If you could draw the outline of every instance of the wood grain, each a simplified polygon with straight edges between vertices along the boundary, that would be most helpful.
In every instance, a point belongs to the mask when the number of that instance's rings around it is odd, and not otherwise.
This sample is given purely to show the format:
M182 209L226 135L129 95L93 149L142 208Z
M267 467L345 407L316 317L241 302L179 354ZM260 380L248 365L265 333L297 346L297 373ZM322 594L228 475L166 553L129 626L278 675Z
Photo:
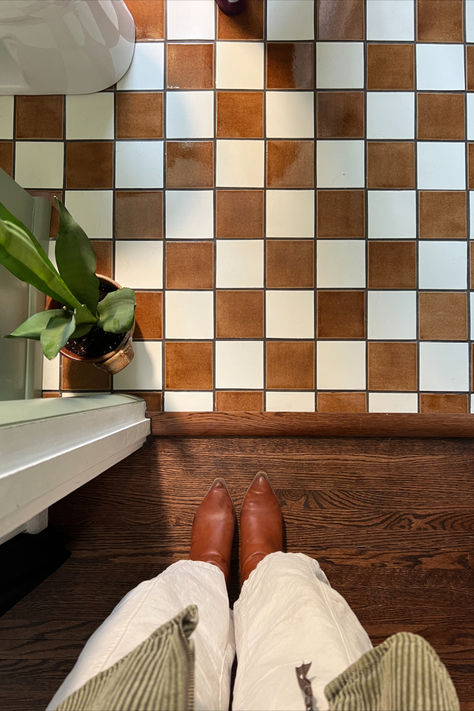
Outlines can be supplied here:
M397 631L408 630L422 635L436 648L454 680L464 711L474 711L474 624L472 608L473 575L472 562L474 515L473 488L474 442L466 437L455 438L271 437L151 437L142 449L52 507L49 519L73 554L65 564L0 619L0 682L2 711L44 708L76 659L85 641L128 590L165 569L171 563L188 555L192 519L197 506L215 476L225 476L237 509L254 474L260 470L268 471L284 513L286 550L303 552L318 559L333 586L348 600L375 644ZM230 599L238 597L238 533L234 541Z

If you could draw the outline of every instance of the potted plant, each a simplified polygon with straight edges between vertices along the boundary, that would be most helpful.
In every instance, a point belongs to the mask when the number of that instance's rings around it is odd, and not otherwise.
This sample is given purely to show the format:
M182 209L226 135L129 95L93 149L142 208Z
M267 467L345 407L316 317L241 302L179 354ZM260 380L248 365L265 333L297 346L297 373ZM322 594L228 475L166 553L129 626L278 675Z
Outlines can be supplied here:
M55 247L56 269L32 232L0 203L0 263L19 279L32 285L46 295L46 309L31 316L6 338L28 338L39 340L46 358L53 359L59 352L71 359L90 362L109 373L120 372L133 358L132 335L134 326L135 294L132 289L122 287L108 277L95 273L96 258L88 237L61 202L56 199L60 215L59 229Z

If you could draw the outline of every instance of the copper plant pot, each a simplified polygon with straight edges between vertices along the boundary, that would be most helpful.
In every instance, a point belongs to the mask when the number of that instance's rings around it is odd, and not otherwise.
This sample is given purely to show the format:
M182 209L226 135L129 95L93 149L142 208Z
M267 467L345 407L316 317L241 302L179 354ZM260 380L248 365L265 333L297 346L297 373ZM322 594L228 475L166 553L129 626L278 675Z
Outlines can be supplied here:
M121 371L133 360L134 356L132 337L135 326L135 319L131 328L125 335L121 342L114 350L96 358L89 358L78 355L64 347L59 351L62 355L72 360L77 361L91 363L96 367L112 375ZM112 285L117 289L122 288L119 284L107 276L100 274L96 274L99 280ZM58 304L54 300L47 296L46 299L46 309L57 308Z

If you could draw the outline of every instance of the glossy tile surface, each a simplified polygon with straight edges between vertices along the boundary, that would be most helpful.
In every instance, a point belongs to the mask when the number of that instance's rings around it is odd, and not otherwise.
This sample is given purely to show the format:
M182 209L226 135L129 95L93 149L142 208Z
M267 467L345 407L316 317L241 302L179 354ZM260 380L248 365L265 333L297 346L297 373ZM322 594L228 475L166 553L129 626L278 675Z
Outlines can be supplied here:
M44 365L45 394L116 390L141 394L152 409L201 411L440 412L468 412L474 387L474 131L474 4L459 0L250 0L242 15L225 16L212 0L130 0L137 40L132 65L116 87L88 96L0 97L0 165L30 191L51 201L58 194L92 238L98 269L137 291L135 358L132 365L112 379L89 367L58 361ZM58 221L54 210L50 237L57 235Z

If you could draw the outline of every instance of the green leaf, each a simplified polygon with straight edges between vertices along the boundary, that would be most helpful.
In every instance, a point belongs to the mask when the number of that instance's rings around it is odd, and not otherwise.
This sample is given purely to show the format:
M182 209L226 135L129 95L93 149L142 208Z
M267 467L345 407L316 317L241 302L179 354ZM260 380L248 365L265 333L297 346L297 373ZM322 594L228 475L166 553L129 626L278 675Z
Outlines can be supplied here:
M88 334L92 328L94 324L90 323L84 323L78 324L76 318L76 328L73 334L72 333L72 338L79 338Z
M53 359L67 342L74 331L76 326L75 319L73 314L62 311L61 315L54 316L49 322L41 334L40 341L45 355L49 360Z
M133 324L135 307L135 294L133 290L128 288L122 288L108 294L105 298L98 303L99 320L98 324L104 331L114 333L120 333L128 331Z
M60 303L68 306L73 309L82 306L70 291L53 266L38 243L38 248L33 242L23 228L14 223L0 220L0 263L19 279L30 284Z
M0 219L12 223L21 229L28 237L37 251L49 265L52 270L57 271L39 242L31 231L12 213L0 202Z
M55 251L57 265L60 274L80 303L85 304L92 314L96 313L99 296L99 280L95 274L96 264L96 256L87 236L62 203L56 199L60 214L60 222Z
M61 309L53 309L39 312L30 317L25 321L10 334L4 337L9 338L17 337L20 338L29 338L39 340L42 332L47 326L50 320L54 317L61 315L64 311Z

